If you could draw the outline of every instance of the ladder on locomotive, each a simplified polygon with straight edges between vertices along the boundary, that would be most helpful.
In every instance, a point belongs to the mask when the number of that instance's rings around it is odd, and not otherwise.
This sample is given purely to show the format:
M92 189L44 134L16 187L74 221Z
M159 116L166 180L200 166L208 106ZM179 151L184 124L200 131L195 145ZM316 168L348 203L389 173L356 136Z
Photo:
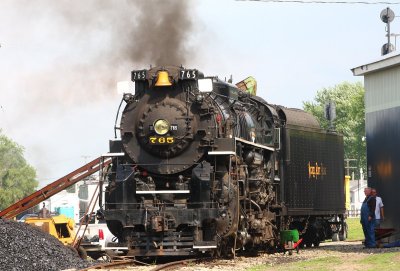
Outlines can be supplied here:
M77 169L65 176L49 184L43 188L37 191L15 203L0 212L0 218L13 218L17 216L17 215L47 199L65 189L71 186L89 176L100 170L102 173L102 169L107 166L112 162L111 158L102 156L97 158L83 166Z
M232 170L232 160L233 156L236 156L236 152L232 151L209 151L208 155L213 157L213 162L214 172L212 180L212 184L214 185L216 181L216 175L219 174L222 176L226 173L228 173L228 191L230 191L231 187L233 181L238 181L239 171L238 173L237 159L235 159L235 163L234 172ZM218 170L217 161L218 158L224 156L229 156L229 161L228 163L227 172L225 171ZM221 184L217 187L216 192L221 192L221 196L222 202L224 198L223 188L223 184L224 185L222 180L218 183ZM228 192L228 196L229 198L229 194ZM228 201L229 203L229 199L228 197Z
M223 156L229 156L228 169L228 191L231 191L231 185L233 185L233 182L236 182L237 187L236 191L237 195L236 196L239 203L239 178L238 159L235 159L235 165L233 170L232 165L232 159L235 155L236 157L236 152L232 151L212 151L207 153L212 156L213 156L214 167L214 171L215 173L212 180L213 184L215 183L216 179L216 175L221 172L221 176L227 172L225 171L219 171L217 165L217 158ZM223 187L224 184L222 178L220 181L220 187L216 190L221 191L221 197L222 201L220 202L224 202L224 198ZM237 257L236 256L236 243L237 239L235 233L234 240L234 245L232 250L233 258ZM230 193L229 192L227 193L228 199L227 203L228 202L230 202L229 195L230 197ZM239 205L237 209L239 213Z
M243 202L243 205L241 206L243 213L251 212L251 206L250 208L251 203L246 204L246 198L248 197L247 192L249 188L248 185L248 181L244 179L240 179L240 168L238 163L238 159L235 159L234 168L233 172L232 165L232 157L236 156L236 152L232 151L212 151L207 154L214 156L214 168L217 169L217 159L220 157L229 155L228 177L229 179L227 184L232 185L233 182L237 185L236 192L236 196L239 202ZM220 185L216 190L221 193L221 199L223 200L224 195L223 190L223 183L221 179ZM215 173L211 182L215 183L216 179L215 175L219 173L222 174L226 173L225 171L221 171L215 170ZM240 193L242 188L242 194ZM227 188L230 189L230 187ZM229 197L229 192L228 195ZM228 201L229 203L229 198Z

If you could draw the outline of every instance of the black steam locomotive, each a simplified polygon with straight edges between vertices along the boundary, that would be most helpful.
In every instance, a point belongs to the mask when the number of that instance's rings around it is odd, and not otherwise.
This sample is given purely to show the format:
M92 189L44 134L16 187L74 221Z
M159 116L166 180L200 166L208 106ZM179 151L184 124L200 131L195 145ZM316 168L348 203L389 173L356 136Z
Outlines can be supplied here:
M119 128L121 139L110 141L110 155L114 159L106 174L105 208L103 213L110 231L120 240L118 246L128 247L131 256L187 255L206 252L217 255L239 251L273 249L280 246L280 234L282 230L297 229L306 246L318 246L321 241L336 235L342 239L346 238L344 195L343 139L333 131L322 130L314 117L305 111L269 104L261 98L246 91L246 85L242 82L237 86L214 77L206 77L198 70L179 67L155 67L148 70L132 70L132 79L135 83L135 94L125 93L121 102L127 103L122 114Z

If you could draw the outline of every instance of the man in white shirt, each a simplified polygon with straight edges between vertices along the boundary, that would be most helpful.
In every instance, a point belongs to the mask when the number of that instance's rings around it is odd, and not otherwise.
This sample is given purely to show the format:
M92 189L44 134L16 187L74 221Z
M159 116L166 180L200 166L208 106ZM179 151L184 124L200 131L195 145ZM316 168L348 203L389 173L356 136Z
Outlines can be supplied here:
M377 193L376 189L373 188L371 191L372 196L376 197L376 201L375 216L375 228L380 228L380 225L381 223L384 219L384 211L383 206L384 208L383 202L381 197L377 196Z

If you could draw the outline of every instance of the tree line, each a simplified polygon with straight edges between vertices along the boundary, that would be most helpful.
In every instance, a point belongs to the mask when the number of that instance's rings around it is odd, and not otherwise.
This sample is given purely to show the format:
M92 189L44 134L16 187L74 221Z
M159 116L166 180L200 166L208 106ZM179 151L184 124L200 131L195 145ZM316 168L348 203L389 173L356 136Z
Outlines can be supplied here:
M38 182L36 178L36 170L30 165L29 165L24 157L24 148L3 134L0 129L0 210L4 209L10 205L35 191L38 185Z

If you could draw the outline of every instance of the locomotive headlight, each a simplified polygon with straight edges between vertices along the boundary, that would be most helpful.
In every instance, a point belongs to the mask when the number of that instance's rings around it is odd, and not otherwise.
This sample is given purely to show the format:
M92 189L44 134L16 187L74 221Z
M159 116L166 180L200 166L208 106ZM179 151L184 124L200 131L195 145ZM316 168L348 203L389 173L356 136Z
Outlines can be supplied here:
M169 131L170 125L168 121L163 119L158 119L160 120L156 120L153 125L154 127L154 131L159 135L164 135Z

